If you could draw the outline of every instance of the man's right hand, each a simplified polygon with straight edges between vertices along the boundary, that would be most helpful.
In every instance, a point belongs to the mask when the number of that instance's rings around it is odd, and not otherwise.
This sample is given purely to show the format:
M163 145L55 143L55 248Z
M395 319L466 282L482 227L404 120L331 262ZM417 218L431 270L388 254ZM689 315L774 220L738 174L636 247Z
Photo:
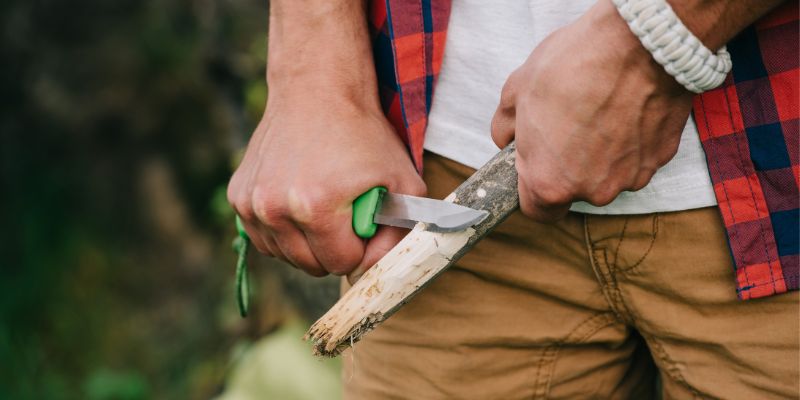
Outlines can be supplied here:
M263 118L253 135L241 164L232 178L228 188L228 199L242 220L252 242L259 251L282 259L315 276L347 274L352 282L377 261L402 238L405 231L398 228L381 227L372 239L365 241L356 236L352 228L352 201L374 186L384 186L392 192L416 195L424 195L425 185L417 173L403 144L381 111L364 1L349 0L272 0L270 4L270 17L267 80L269 88L268 105Z
M398 228L381 227L375 237L366 242L356 236L352 228L352 200L374 186L385 186L392 192L424 196L425 186L414 167L403 144L379 109L357 105L343 99L311 93L301 99L292 94L271 92L268 109L251 139L241 164L231 179L228 189L228 199L242 220L252 242L260 252L282 259L314 276L354 274L359 275L378 260L401 239L405 231Z

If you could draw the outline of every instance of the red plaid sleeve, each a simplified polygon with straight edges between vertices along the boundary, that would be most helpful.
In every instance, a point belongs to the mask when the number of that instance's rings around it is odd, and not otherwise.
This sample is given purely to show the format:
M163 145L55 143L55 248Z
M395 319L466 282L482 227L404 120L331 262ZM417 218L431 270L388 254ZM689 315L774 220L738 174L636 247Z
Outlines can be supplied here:
M390 121L409 148L413 160L418 170L422 170L422 158L425 130L432 100L435 81L440 69L444 48L446 31L450 8L450 1L420 0L373 0L371 4L371 25L373 29L375 60L378 76L382 105Z
M800 225L798 188L800 180L798 170L800 163L798 139L799 116L800 54L798 50L798 2L789 2L743 32L727 45L733 60L733 71L721 88L696 96L694 104L694 113L722 217L727 230L736 273L737 290L741 299L757 298L799 289L798 249Z

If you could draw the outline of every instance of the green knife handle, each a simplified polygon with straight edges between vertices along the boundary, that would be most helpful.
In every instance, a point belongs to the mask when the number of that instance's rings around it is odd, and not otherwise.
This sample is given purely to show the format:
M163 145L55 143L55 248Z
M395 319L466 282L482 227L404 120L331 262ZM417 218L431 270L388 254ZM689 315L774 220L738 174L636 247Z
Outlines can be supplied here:
M371 189L364 193L354 200L353 205L353 212L352 223L355 233L362 238L370 238L375 235L378 225L374 223L374 216L387 189L379 186Z

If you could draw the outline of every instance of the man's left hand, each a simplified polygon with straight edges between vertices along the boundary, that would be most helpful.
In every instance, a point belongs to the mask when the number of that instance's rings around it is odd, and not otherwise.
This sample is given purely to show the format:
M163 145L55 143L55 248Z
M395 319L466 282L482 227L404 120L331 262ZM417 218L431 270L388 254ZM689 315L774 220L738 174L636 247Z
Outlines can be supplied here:
M523 213L539 221L554 221L566 215L572 202L582 200L597 206L608 204L622 191L642 189L657 171L675 155L691 109L692 95L663 70L631 32L610 1L602 0L576 22L553 33L536 48L524 64L510 75L502 91L500 103L492 122L492 138L501 149L515 139L517 147L516 167L519 174L520 207Z

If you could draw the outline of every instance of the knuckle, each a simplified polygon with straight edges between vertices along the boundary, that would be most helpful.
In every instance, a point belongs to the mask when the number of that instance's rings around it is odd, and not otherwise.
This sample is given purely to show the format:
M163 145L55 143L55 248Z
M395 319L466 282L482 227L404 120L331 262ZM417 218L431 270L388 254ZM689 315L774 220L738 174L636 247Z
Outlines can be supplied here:
M587 196L587 199L590 204L597 206L603 206L608 204L612 202L617 196L621 190L616 188L616 186L608 186L604 188L596 190Z
M564 170L557 174L551 172L527 161L520 156L518 156L516 165L519 176L519 180L524 182L524 186L530 192L528 197L539 206L550 207L567 203L572 201L575 196L575 186L572 181L563 175Z
M509 116L502 110L498 109L498 110L494 115L491 121L490 130L491 135L493 140L497 143L504 139L508 129L509 120Z
M569 191L553 186L555 187L544 188L537 194L541 202L545 205L552 206L569 202L572 197Z
M248 200L239 200L232 204L233 207L237 215L244 221L251 222L257 218L251 202Z
M559 183L538 179L537 182L532 183L530 187L535 188L535 196L538 202L546 206L552 206L570 202L574 196L571 189L564 183Z
M677 149L675 152L672 152L664 154L660 156L656 159L656 163L658 167L661 167L665 165L671 161L677 153Z
M243 191L238 188L232 181L228 186L226 194L228 202L237 214L244 218L242 212L249 208L249 202L246 196L247 195L243 195Z
M674 158L674 156L678 153L680 141L680 135L677 135L671 142L661 146L660 150L656 156L657 168L664 165Z
M652 169L646 169L641 171L634 180L633 184L631 186L631 191L637 191L643 189L650 181L654 175L657 169Z
M632 184L630 188L631 191L638 191L642 189L647 185L647 181L640 179L639 179Z
M507 110L513 108L515 103L516 91L516 86L513 79L514 75L513 72L509 77L504 84L500 94L499 109L502 110Z
M239 201L238 191L236 186L234 184L233 178L229 183L229 184L226 190L226 195L228 203L235 207L238 205Z
M252 217L256 218L266 225L271 225L280 219L285 215L284 208L279 200L270 192L258 188L253 191L251 202Z
M329 214L330 202L331 196L324 191L315 189L318 185L297 185L297 187L304 189L290 189L289 194L288 208L287 210L291 215L293 220L299 224L305 226L314 226L325 220L324 216Z

